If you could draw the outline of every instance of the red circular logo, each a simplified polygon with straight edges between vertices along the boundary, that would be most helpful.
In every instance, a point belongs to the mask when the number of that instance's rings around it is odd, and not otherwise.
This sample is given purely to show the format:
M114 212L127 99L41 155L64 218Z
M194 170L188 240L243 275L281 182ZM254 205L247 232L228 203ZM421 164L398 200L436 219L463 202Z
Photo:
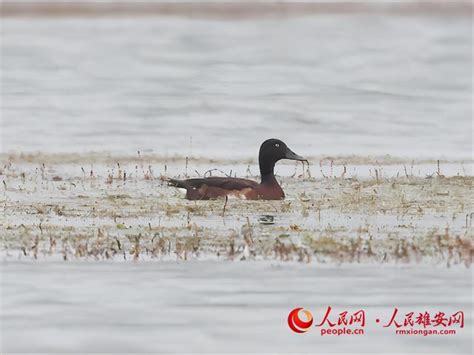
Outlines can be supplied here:
M294 332L299 333L303 333L307 331L311 326L313 322L313 317L310 311L306 310L303 310L303 308L295 308L289 313L288 318L288 325ZM305 320L300 318L300 314L304 315Z

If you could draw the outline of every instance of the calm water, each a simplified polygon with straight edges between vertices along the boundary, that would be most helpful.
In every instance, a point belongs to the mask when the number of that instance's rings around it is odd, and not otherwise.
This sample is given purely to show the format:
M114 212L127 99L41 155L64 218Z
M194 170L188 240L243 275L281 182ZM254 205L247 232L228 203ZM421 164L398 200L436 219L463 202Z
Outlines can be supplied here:
M411 157L450 158L468 158L471 154L472 131L471 124L471 17L417 17L346 15L319 16L237 21L155 17L92 19L69 18L51 19L2 19L2 151L107 151L135 153L137 149L167 155L254 157L263 139L273 136L285 139L296 151L309 156L319 154L391 154Z
M123 263L5 262L0 265L2 276L2 328L3 350L7 352L41 352L48 353L81 352L226 353L350 353L355 350L368 354L395 353L445 353L450 354L471 353L471 271L465 268L456 269L416 266L317 266L247 262L223 263ZM287 316L292 307L306 307L312 311L316 322L320 323L329 304L337 317L338 312L364 309L366 313L366 335L321 336L315 327L303 335L291 333L287 325ZM394 327L383 328L393 312L393 307L398 307L401 313L428 311L432 315L441 310L449 314L463 310L466 316L464 329L457 328L457 335L419 336L395 335ZM383 324L377 325L375 318L380 317Z

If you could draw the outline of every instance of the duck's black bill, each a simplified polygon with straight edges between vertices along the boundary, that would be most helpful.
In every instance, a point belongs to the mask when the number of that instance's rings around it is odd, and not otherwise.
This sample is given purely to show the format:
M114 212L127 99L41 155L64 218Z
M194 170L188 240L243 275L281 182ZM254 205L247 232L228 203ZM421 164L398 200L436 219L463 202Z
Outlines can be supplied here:
M308 160L301 156L294 153L291 149L287 148L286 155L285 154L285 159L301 161L304 161L308 163Z

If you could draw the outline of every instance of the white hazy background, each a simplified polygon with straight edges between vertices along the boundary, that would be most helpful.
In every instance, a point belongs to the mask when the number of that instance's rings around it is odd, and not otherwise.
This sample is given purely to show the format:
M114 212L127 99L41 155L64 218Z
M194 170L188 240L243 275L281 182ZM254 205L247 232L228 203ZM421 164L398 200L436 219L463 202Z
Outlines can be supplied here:
M445 15L441 11L434 14L413 13L405 16L381 14L320 14L308 16L265 16L261 18L189 18L176 16L106 17L2 18L2 151L82 152L107 151L134 154L138 150L169 156L254 158L262 140L271 137L283 138L297 151L307 155L328 154L392 155L417 158L470 159L472 144L472 28L469 14Z

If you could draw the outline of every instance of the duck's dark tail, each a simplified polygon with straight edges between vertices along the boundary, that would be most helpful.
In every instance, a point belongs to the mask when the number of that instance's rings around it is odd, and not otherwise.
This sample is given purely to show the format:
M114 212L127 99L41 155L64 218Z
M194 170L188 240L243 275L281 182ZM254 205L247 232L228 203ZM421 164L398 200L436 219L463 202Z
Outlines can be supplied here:
M163 177L162 175L161 180L167 182L169 186L172 186L185 189L188 189L189 187L185 180L171 179L173 178Z

